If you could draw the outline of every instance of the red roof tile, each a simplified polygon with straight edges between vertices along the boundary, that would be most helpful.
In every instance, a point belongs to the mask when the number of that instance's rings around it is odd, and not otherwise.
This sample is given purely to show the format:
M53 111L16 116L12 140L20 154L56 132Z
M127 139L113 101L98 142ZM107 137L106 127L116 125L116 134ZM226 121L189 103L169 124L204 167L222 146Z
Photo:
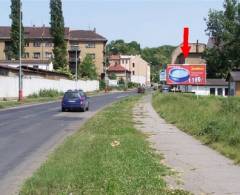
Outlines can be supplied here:
M30 39L41 38L45 38L51 39L52 37L50 33L50 27L24 27L24 34L25 38ZM1 26L0 29L0 39L10 39L11 27L3 26ZM69 28L65 28L65 39L69 39Z
M88 30L71 30L70 33L70 40L74 40L87 41L100 41L107 42L107 39L104 37L98 34L94 31Z
M120 65L115 65L113 66L109 66L108 71L109 72L126 72L124 71L131 72L129 71Z
M107 39L102 36L98 34L94 31L88 30L74 30L70 31L69 27L65 28L65 39L69 40L86 41L96 41L107 42ZM26 39L35 39L39 38L39 39L43 38L47 39L51 39L52 37L50 33L50 27L24 27L24 35ZM11 27L7 26L0 26L0 39L10 39Z

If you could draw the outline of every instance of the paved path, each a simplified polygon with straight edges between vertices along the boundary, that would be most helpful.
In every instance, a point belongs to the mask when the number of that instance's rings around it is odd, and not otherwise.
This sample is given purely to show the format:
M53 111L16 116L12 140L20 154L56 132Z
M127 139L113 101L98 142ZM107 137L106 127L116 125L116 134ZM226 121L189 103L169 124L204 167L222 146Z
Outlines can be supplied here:
M240 195L240 166L234 165L232 161L206 146L201 144L199 141L181 131L174 126L166 122L161 118L160 118L151 105L151 96L146 96L134 109L135 120L137 123L136 127L145 133L150 134L149 140L151 143L153 148L163 154L165 158L164 162L179 173L180 178L166 179L169 184L176 188L183 188L197 195L210 194L223 195L227 194L236 195Z
M7 109L0 111L0 195L9 195L17 192L23 180L30 176L41 164L46 159L48 154L55 149L58 144L62 143L63 140L77 130L82 124L99 110L108 104L130 95L134 95L134 92L125 92L121 93L117 93L90 97L90 111L84 113L78 112L61 112L61 107L60 102L46 103L38 105L26 106L11 109Z

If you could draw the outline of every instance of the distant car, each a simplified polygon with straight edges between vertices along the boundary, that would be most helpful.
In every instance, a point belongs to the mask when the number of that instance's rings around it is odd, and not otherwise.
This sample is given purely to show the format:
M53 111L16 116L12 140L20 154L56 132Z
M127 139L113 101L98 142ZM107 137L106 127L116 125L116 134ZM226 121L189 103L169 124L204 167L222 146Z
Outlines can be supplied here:
M143 86L139 86L137 90L138 93L145 93L145 88Z
M163 85L161 89L162 93L166 93L170 92L170 86L167 85Z
M89 103L88 98L85 93L81 90L77 90L73 91L72 90L68 90L68 91L64 93L64 96L62 100L62 110L63 112L68 110L79 110L85 112L83 111L89 110Z

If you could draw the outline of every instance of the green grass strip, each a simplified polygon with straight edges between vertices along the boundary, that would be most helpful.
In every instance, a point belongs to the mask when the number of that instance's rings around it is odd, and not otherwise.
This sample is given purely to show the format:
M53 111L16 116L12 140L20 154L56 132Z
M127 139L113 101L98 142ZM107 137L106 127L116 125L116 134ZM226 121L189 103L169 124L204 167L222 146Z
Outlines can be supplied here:
M29 97L25 98L24 99L24 100L20 102L16 100L10 100L4 101L0 101L0 109L9 108L17 106L30 104L37 103L41 103L45 102L54 101L60 100L61 97L60 96L58 97L44 97L28 98Z
M155 154L146 141L146 137L134 128L134 124L132 118L132 108L139 98L138 96L120 101L105 109L90 120L76 133L65 141L50 157L31 178L26 181L22 188L20 194L32 194L36 195L49 194L57 195L62 194L71 195L84 194L94 194L98 195L103 194L157 194L176 194L180 195L188 193L178 190L173 190L167 189L163 176L170 174L169 169L160 163L161 156Z
M207 97L200 96L198 99L195 95L173 94L155 94L153 97L153 105L155 109L159 114L169 122L176 125L176 126L199 139L204 143L210 146L226 156L232 159L237 163L240 163L240 97L227 97L229 98L211 96Z

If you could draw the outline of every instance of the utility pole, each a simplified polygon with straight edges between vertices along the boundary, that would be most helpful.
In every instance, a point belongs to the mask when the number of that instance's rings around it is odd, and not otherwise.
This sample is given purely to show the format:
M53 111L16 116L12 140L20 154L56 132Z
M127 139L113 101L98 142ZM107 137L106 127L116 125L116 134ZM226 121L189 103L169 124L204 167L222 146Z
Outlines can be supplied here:
M22 32L22 26L21 28L22 20L21 4L21 1L19 7L19 13L20 11L19 16L20 14L19 21L19 99L18 97L19 101L22 101L23 97L23 93L22 78L22 52L21 48L22 44L21 41L22 43L22 36L21 38Z
M75 52L76 50L76 56L75 69L75 76L76 88L77 90L77 79L78 81L77 74L77 70L78 72L77 67L78 61L77 57L78 49L77 46Z

